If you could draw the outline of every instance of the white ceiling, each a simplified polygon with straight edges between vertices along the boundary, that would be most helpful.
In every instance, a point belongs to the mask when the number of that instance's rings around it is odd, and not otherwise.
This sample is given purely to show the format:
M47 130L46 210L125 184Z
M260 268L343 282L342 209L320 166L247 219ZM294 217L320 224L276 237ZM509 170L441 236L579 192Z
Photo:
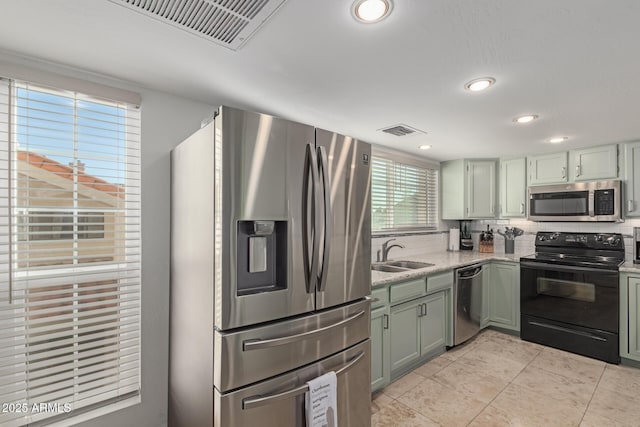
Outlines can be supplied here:
M502 156L554 151L578 147L640 139L640 0L561 0L396 0L392 15L376 25L359 24L350 14L352 0L289 0L237 53L105 0L3 0L0 48L96 72L209 103L220 103L266 112L315 125L438 160L466 157ZM465 81L484 76L494 76L498 83L485 93L468 93L463 88ZM400 122L429 133L398 138L377 130ZM525 113L537 113L541 118L527 125L516 125L511 119ZM549 144L544 141L555 134L571 137L562 145ZM433 149L422 153L416 146L430 143Z

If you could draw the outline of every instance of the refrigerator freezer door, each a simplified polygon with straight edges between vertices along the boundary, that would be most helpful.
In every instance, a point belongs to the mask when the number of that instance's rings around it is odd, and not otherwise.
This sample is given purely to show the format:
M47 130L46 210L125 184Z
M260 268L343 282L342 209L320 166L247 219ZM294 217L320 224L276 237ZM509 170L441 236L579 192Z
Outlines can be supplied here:
M229 393L221 393L215 388L214 393L214 427L241 426L280 427L285 426L305 426L305 400L306 382L332 370L337 373L338 426L370 427L371 423L370 402L371 398L370 387L370 339L342 352L300 369Z
M261 114L222 107L215 121L215 175L214 179L215 227L215 327L221 331L301 314L314 310L314 292L309 293L305 284L305 263L303 259L303 186L307 151L307 144L314 144L314 128L309 126ZM239 238L251 239L251 228L238 225L243 221L274 221L278 224L286 224L284 233L276 226L274 231L286 235L286 251L267 255L267 261L274 260L271 265L262 265L263 259L239 263L240 257L249 257L249 243L239 245ZM259 270L286 266L286 274L276 276L280 282L269 288L245 291L246 283L238 283L257 274L266 275L264 271L250 272L252 264L256 269L259 263ZM247 265L247 271L239 272L238 265ZM240 227L245 234L240 236Z
M370 186L371 182L370 171L371 146L359 140L321 129L316 129L316 145L318 152L325 210L319 214L326 215L325 229L328 233L321 232L321 242L318 287L316 294L316 309L318 310L356 300L370 294L371 265L370 240L371 236L370 223Z
M297 368L336 353L368 338L370 334L370 305L368 298L355 303L319 313L248 329L244 329L227 333L215 332L214 352L214 386L222 392L242 387Z

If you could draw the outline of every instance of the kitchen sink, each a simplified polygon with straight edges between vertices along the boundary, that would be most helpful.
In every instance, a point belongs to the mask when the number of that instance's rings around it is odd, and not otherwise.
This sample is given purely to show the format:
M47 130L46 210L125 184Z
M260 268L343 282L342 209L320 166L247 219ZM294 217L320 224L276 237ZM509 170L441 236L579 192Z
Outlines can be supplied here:
M391 266L403 268L408 269L417 269L429 267L433 266L434 264L422 262L412 261L388 261L384 264Z
M435 264L413 261L399 261L390 261L375 263L371 265L371 269L376 271L389 272L403 272L411 270L429 267Z
M409 269L398 267L378 263L380 264L373 264L371 265L371 269L375 271L390 272L392 273L403 272L407 271Z

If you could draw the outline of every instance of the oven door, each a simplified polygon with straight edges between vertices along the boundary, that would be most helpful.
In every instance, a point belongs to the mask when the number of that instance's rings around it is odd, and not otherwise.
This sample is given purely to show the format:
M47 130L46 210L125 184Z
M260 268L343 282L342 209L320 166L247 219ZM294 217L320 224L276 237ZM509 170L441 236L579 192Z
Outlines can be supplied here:
M521 262L521 314L587 328L618 333L619 281L618 271L541 263Z

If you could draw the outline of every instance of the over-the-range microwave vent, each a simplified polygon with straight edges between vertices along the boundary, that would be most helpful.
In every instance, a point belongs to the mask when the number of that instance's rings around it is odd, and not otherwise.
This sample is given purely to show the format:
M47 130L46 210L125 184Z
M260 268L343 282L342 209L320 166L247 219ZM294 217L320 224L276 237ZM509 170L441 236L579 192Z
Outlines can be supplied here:
M398 124L392 126L380 129L379 130L386 133L396 136L400 137L415 134L417 133L422 134L426 134L426 132L417 129L404 124Z
M121 5L193 34L197 35L232 50L238 50L287 0L108 0Z

